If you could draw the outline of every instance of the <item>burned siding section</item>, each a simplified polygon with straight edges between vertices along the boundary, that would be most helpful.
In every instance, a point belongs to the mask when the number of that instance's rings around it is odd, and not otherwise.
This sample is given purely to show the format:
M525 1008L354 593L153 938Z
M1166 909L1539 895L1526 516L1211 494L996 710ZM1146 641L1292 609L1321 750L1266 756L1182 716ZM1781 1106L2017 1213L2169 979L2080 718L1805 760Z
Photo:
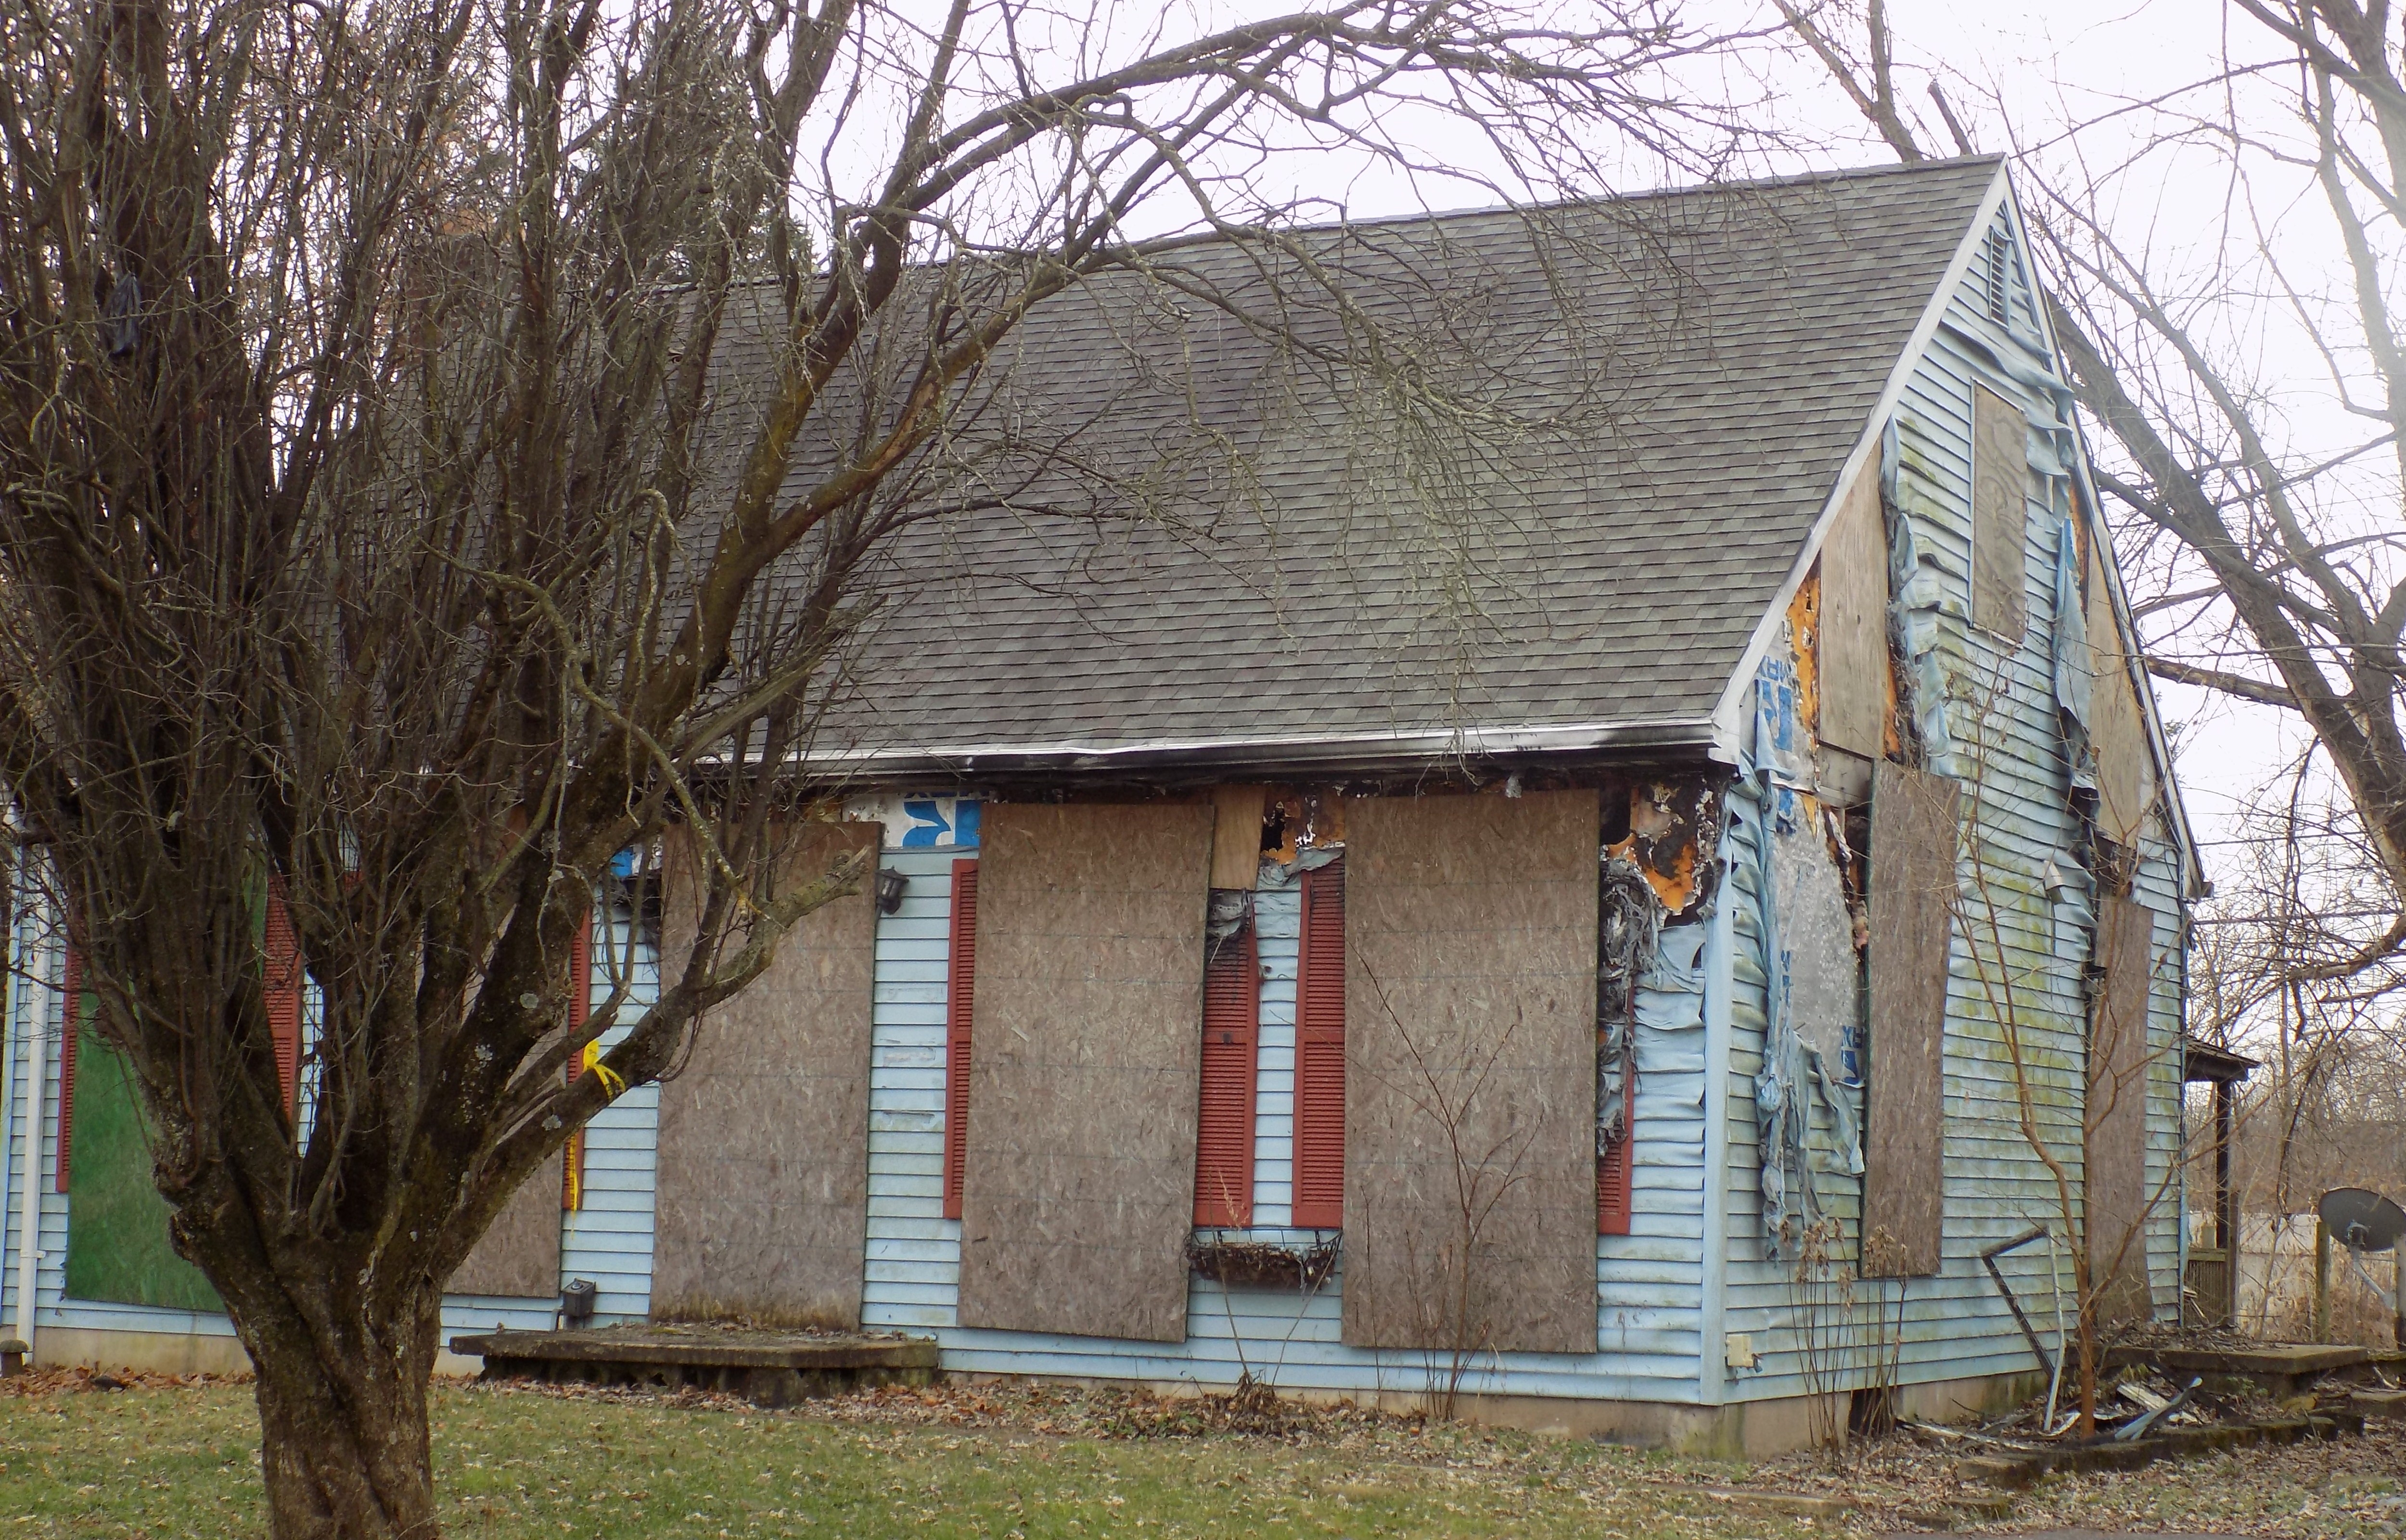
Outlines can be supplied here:
M2087 818L2102 769L2085 756L2084 709L2095 632L2117 635L2102 570L2086 570L2064 394L2050 373L2031 293L2002 238L1980 249L2007 265L2002 315L1977 265L1917 365L1881 450L1898 698L1889 748L1959 788L1962 835L1952 876L1953 933L1946 940L1937 1271L1856 1286L1858 1315L1872 1297L1905 1322L1899 1374L1904 1381L2032 1368L2031 1352L1976 1259L1979 1249L2041 1222L2057 1233L2054 1259L2034 1245L2000 1261L2009 1281L2045 1316L2058 1290L2071 1290L2070 1238L2045 1167L2021 1130L2018 1087L2029 1084L2038 1137L2076 1171L2081 1168L2092 1001L2088 984L2102 899ZM2159 1313L2176 1302L2176 1099L2168 1056L2178 1029L2180 861L2151 770L2142 785L2130 852L2131 933L2150 932L2158 968L2138 989L2148 1005L2136 1100L2119 1151L2144 1165L2144 1192L2166 1195L2145 1221L2144 1276ZM1792 1268L1760 1252L1761 1224L1734 1230L1728 1328L1753 1336L1758 1366L1739 1375L1737 1393L1753 1398L1802 1392L1808 1339L1831 1340L1830 1307L1803 1305ZM1747 1123L1737 1109L1760 1032L1776 1036L1781 980L1740 947L1732 1076L1733 1223ZM1880 987L1880 833L1870 840L1875 886L1869 1202L1884 1203ZM2129 722L2100 733L2135 748L2119 774L2147 764L2141 704L2128 689ZM1734 845L1772 838L1750 802L1734 803ZM1762 895L1739 874L1740 932L1762 930ZM2020 518L1999 488L2018 483ZM1782 744L1757 756L1779 766Z

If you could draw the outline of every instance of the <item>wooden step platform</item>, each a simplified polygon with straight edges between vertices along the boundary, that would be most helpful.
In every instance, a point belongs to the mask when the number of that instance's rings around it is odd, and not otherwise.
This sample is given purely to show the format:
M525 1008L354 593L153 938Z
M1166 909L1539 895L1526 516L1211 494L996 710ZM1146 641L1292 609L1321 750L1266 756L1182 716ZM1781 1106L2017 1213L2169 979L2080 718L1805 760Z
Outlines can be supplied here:
M2189 1377L2202 1378L2207 1392L2257 1389L2275 1397L2288 1397L2309 1389L2326 1376L2342 1378L2370 1363L2374 1355L2362 1347L2269 1344L2249 1349L2220 1349L2134 1346L2114 1348L2105 1358L2107 1369L2135 1364L2156 1367L2185 1383Z
M891 1336L763 1331L702 1324L671 1324L554 1331L501 1331L452 1338L451 1351L483 1358L484 1379L530 1378L554 1383L686 1387L739 1394L762 1406L780 1406L875 1386L932 1384L939 1376L939 1349L933 1340Z

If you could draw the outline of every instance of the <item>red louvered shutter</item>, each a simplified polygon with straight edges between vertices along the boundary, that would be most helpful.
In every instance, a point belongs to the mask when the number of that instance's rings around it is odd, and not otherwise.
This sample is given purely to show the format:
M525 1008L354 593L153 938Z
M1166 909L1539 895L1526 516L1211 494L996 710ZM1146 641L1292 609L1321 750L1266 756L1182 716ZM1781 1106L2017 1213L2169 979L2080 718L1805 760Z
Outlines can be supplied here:
M1631 1234L1632 1210L1634 1125L1634 1077L1624 1074L1625 1107L1621 1137L1612 1142L1597 1165L1598 1233L1602 1235L1623 1236Z
M978 862L972 857L954 861L950 934L950 968L948 988L942 1212L945 1218L960 1219L965 1172L974 980Z
M1235 935L1224 941L1207 963L1205 978L1195 1224L1214 1227L1249 1225L1252 1214L1259 1004L1258 941L1250 914Z
M60 1093L55 1157L55 1192L69 1193L76 1085L81 1017L81 980L83 963L79 949L70 941L65 947L62 988L64 1026L60 1067Z
M296 938L281 877L270 877L262 936L263 985L278 1081L288 1116L292 1111L299 1050L302 987Z
M1302 879L1302 925L1297 990L1297 1033L1295 1107L1293 1223L1299 1228L1333 1229L1341 1227L1345 1158L1345 927L1343 871L1340 862L1305 874Z
M572 937L567 1000L568 1031L573 1035L582 1031L589 1017L591 984L591 938L594 917L589 913ZM573 1132L566 1147L563 1166L563 1208L572 1212L582 1208L586 1130L581 1126ZM572 1055L567 1066L567 1078L573 1081L582 1073L590 1046Z

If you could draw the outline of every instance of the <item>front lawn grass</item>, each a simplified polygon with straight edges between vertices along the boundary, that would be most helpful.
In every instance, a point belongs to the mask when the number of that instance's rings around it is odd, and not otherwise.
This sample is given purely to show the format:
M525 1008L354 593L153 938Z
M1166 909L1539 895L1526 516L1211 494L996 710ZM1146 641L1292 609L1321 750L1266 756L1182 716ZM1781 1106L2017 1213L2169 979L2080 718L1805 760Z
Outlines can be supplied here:
M1238 1436L1121 1439L1058 1436L1013 1427L952 1428L824 1420L813 1417L445 1386L434 1394L434 1448L447 1533L502 1540L655 1536L1441 1536L1722 1537L1813 1533L1810 1522L1747 1513L1644 1484L1681 1475L1655 1458L1579 1442L1449 1429L1345 1447ZM237 1540L265 1536L249 1388L219 1384L193 1388L70 1392L0 1400L0 1537L133 1535Z

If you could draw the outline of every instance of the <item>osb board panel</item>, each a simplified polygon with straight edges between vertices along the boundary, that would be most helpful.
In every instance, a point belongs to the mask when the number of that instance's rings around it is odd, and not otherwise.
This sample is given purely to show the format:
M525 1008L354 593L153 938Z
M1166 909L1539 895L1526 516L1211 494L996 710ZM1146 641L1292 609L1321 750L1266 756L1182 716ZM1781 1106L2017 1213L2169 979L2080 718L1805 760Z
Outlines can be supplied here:
M1958 893L1959 787L1953 780L1881 761L1875 770L1869 864L1869 1012L1865 1164L1862 1204L1863 1271L1868 1276L1931 1276L1940 1271L1943 1233L1944 1036L1951 906Z
M1597 1344L1594 1042L1600 802L1592 790L1525 795L1370 798L1352 803L1347 864L1347 1066L1343 1340L1357 1347L1592 1353Z
M1887 638L1888 586L1886 543L1875 467L1866 466L1848 490L1825 542L1820 558L1821 591L1819 671L1820 683L1819 737L1824 744L1874 759L1881 755L1889 657Z
M2148 1313L2145 1220L2150 1199L2146 1176L2146 1092L2151 1070L2146 1024L2153 960L2153 913L2130 898L2105 898L2101 905L2095 964L2103 980L2091 1023L2086 1147L2087 1236L2092 1277L2098 1280L2109 1319L2137 1319Z
M1184 1340L1197 1135L1205 929L1215 813L1210 805L1000 805L987 808L983 825L959 1294L961 1325L1169 1342Z
M1268 787L1261 784L1215 786L1210 794L1217 819L1212 842L1210 886L1214 888L1251 890L1256 885L1263 853L1261 843Z
M2028 473L2025 415L2019 407L1985 386L1974 386L1974 440L1972 591L1974 623L2007 640L2020 640L2027 623L2026 568Z
M859 1323L867 1215L867 1137L876 911L872 880L810 913L786 936L772 965L747 988L702 1018L686 1066L660 1087L653 1314L659 1319L742 1318L780 1325L850 1328ZM814 881L854 852L878 848L880 825L812 823L789 827L778 861L778 892ZM672 841L663 875L663 954L672 969L681 968L693 945L698 890L689 847Z
M530 1299L556 1299L559 1287L559 1263L562 1227L563 1156L556 1153L542 1164L512 1195L449 1281L447 1293Z
M2120 844L2135 844L2154 795L2151 759L2143 715L2121 640L2108 582L2091 552L2086 605L2093 676L2089 730L2097 759L2100 799L2099 817L2104 833Z

